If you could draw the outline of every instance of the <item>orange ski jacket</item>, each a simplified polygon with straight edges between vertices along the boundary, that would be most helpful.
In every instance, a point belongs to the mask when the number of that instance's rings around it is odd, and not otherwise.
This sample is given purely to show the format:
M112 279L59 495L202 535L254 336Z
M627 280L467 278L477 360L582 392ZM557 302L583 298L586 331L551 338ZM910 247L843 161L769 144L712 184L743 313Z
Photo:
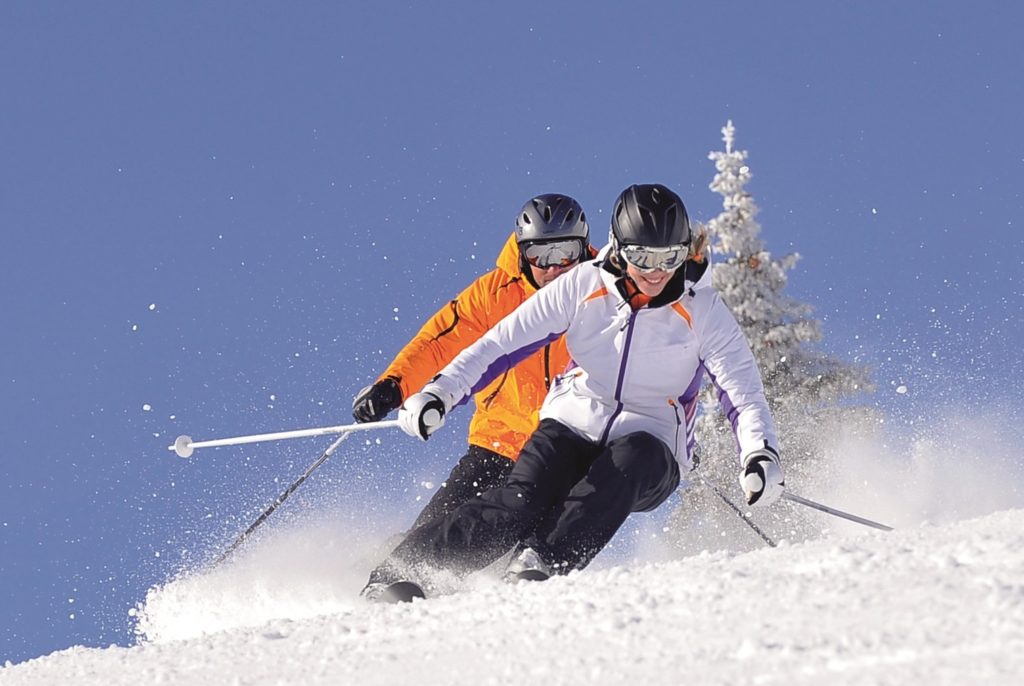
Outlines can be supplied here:
M380 378L392 377L399 383L403 400L417 392L456 356L537 291L521 271L519 247L512 233L496 260L496 268L478 278L428 320L413 339L402 349ZM470 422L468 442L514 460L538 423L538 412L554 377L565 369L570 359L563 338L559 338L531 355L493 381L474 396L476 410Z

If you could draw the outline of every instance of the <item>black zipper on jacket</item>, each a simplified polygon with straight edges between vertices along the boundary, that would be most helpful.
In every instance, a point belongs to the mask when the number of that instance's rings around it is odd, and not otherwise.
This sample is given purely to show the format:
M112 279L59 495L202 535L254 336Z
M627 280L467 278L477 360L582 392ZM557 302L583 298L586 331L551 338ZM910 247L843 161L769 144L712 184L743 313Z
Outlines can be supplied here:
M679 414L679 407L675 401L670 398L669 403L673 409L677 424L675 439L675 445L678 446L679 444L679 435L680 429L682 425L682 420Z
M448 327L433 337L433 340L438 340L449 333L453 331L460 321L460 317L458 309L458 300L456 299L449 302L453 315L453 321Z
M550 343L544 346L544 381L546 390L550 390L551 386L550 361Z
M494 391L487 396L484 400L484 407L489 408L492 402L501 390L509 374L509 370L505 370L501 379Z

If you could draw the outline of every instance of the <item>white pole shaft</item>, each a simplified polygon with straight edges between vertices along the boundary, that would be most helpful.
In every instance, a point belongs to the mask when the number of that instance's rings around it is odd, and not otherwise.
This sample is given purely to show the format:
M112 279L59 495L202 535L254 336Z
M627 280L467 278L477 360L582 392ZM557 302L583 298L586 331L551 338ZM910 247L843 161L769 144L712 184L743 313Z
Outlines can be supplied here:
M784 490L781 497L796 503L842 518L870 527L887 531L893 531L892 527L855 515L818 503L789 492Z
M184 451L188 453L197 448L226 446L287 439L308 437L398 427L399 420L386 420L388 421L372 422L289 431L235 437L202 441L180 440L188 437L180 437L174 445L168 446L168 449L177 452L180 456Z

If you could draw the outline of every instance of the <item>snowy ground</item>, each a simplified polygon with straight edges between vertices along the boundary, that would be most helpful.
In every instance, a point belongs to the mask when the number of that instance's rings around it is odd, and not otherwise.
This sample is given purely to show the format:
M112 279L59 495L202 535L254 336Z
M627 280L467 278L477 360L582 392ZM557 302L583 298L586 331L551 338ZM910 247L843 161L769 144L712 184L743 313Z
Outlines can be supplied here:
M286 574L262 568L259 576L243 561L215 574L177 581L150 595L140 626L150 638L134 648L72 649L0 669L0 684L142 684L165 682L189 684L567 684L928 684L1019 684L1024 670L1024 510L1015 509L941 526L921 526L885 533L866 529L853 535L744 553L704 554L676 561L595 570L543 583L509 587L485 579L465 593L399 606L366 606L354 598L360 578L338 581L328 570L306 569L301 585L289 584ZM264 620L276 597L282 619Z

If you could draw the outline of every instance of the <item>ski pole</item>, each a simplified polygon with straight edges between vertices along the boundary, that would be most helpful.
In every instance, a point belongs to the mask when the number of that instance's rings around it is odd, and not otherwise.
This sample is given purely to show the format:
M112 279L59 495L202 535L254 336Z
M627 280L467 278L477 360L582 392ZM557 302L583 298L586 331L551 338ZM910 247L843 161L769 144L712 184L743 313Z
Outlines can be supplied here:
M711 490L728 506L740 517L742 521L746 524L770 547L776 547L777 544L763 531L753 522L749 519L746 513L729 499L719 488L702 477L699 477L702 484Z
M186 458L190 457L196 448L236 445L267 441L335 434L345 434L349 432L383 429L400 426L398 420L387 420L383 421L297 430L235 437L194 442L188 435L180 435L172 446L168 446L168 450L172 450L180 457Z
M886 531L893 531L892 527L835 509L815 502L784 490L781 497L796 503L842 518L867 526Z
M302 475L283 492L274 501L220 556L213 561L212 566L217 566L235 551L272 513L318 468L331 456L339 445L351 435L352 431L346 431L339 436Z

